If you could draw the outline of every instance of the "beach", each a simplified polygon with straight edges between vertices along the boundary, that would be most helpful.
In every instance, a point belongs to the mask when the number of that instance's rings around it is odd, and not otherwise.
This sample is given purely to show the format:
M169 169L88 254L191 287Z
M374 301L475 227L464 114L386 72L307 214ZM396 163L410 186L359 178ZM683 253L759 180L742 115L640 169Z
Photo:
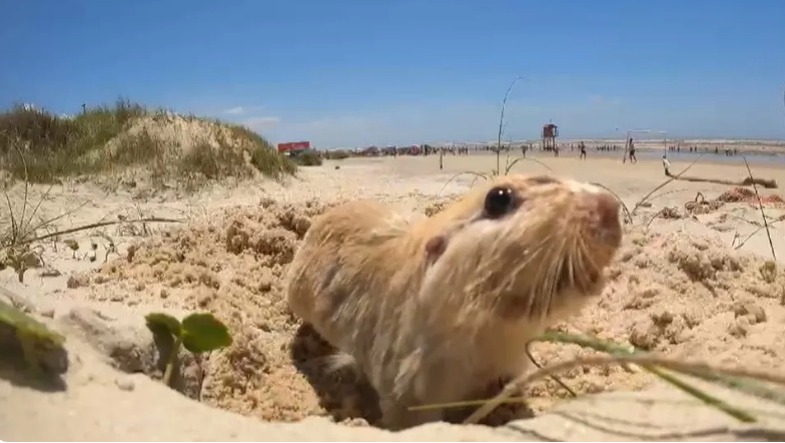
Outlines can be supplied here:
M394 434L371 426L379 414L366 387L343 380L325 380L309 362L329 351L287 312L284 295L286 268L311 220L332 203L360 199L375 199L407 212L425 213L457 197L497 168L497 157L489 152L444 157L441 170L438 156L409 156L328 160L320 166L301 167L296 177L278 181L262 178L222 180L194 193L175 188L152 191L141 181L66 180L54 185L13 183L5 192L18 209L25 199L40 205L34 216L55 221L47 226L61 230L104 221L118 222L67 235L80 246L73 252L58 238L37 242L42 262L26 271L22 283L12 268L0 272L0 285L10 292L0 294L64 335L71 362L60 389L26 386L16 368L0 366L0 434L6 440L345 440L404 440L531 441L544 439L595 440L721 440L785 438L785 407L703 382L699 385L740 407L760 412L756 424L744 424L683 394L644 371L613 366L573 368L559 376L580 398L574 399L554 380L543 379L523 389L535 417L494 427L437 423ZM516 162L508 173L553 174L601 184L623 201L624 243L608 273L609 284L600 297L556 330L592 335L674 358L777 372L785 363L785 230L784 169L780 163L749 162L753 178L777 181L778 189L743 185L749 174L740 155L731 160L670 158L670 173L683 175L654 191L668 180L658 154L623 164L619 155L595 155L593 148L585 161L569 150L558 158L540 151ZM177 392L160 384L161 370L143 315L160 310L179 315L195 311L210 311L227 323L235 339L231 347L197 358L185 358ZM532 350L542 365L593 354L572 345L537 342ZM502 173L518 153L499 157ZM170 220L165 222L130 223L144 217Z

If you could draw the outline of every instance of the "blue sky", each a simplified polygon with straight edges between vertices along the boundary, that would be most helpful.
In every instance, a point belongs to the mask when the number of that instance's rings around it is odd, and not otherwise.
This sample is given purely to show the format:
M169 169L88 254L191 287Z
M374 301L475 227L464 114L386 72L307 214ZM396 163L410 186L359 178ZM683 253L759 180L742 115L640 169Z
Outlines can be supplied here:
M59 113L77 113L81 105L111 102L121 95L143 103L245 123L274 141L310 139L319 147L495 139L500 103L508 84L518 75L524 76L510 95L505 138L536 138L543 123L554 120L563 137L614 136L616 129L643 128L666 130L674 136L785 138L785 2L778 0L574 0L570 1L486 0L300 0L279 1L135 0L0 0L0 104L6 106L15 101L30 102Z

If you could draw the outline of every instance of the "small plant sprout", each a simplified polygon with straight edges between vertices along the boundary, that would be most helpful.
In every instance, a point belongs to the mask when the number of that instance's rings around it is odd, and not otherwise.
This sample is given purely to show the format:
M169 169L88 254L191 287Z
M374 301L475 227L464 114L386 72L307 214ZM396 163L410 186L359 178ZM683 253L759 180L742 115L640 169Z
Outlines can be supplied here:
M194 354L198 354L223 348L231 345L233 341L227 327L210 313L194 313L187 316L181 322L171 315L164 313L151 313L145 316L147 326L154 335L169 340L173 340L173 345L169 354L162 382L167 385L171 385L171 379L181 345Z
M106 234L104 233L100 233L99 235L108 242L106 246L106 252L105 257L103 262L105 263L109 260L108 259L109 254L113 253L117 253L117 249L113 239Z
M98 246L95 242L91 241L91 249L92 250L88 251L87 256L90 262L94 262L95 261L97 257L96 253Z
M40 251L32 249L29 245L22 245L15 248L11 247L4 251L0 251L4 255L0 257L0 270L4 270L7 266L15 270L20 283L24 283L24 275L27 269L38 267L44 263Z
M75 258L76 251L78 251L79 247L79 246L78 242L72 239L67 239L63 242L72 250L73 254L72 257Z

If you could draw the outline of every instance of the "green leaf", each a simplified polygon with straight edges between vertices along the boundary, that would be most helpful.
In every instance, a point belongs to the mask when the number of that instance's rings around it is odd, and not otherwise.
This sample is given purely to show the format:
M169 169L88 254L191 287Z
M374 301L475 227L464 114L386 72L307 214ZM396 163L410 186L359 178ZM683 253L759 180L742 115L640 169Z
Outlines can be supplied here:
M232 345L232 339L227 327L219 320L209 313L194 313L184 318L182 322L182 342L184 347L192 353L198 353L207 352Z
M61 374L66 372L68 368L68 359L67 352L64 347L65 337L49 328L45 325L11 305L0 301L0 355L6 356L6 345L16 345L22 349L25 361L30 368L56 374Z
M145 316L146 324L149 330L155 335L170 334L175 337L180 337L182 329L180 321L168 314L162 313L150 313Z

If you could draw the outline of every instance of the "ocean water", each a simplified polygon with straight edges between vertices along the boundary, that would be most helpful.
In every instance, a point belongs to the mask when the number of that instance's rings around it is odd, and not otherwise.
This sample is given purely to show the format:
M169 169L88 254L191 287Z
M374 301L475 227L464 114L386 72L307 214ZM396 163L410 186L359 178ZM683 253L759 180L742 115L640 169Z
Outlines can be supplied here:
M785 155L777 155L754 153L746 153L746 159L749 164L772 166L780 166L785 167ZM726 156L721 150L719 154L710 151L703 154L701 161L708 161L718 163L744 165L744 159L740 153L734 156ZM687 151L675 152L667 151L667 156L670 161L675 162L691 162L701 157L701 152L691 152ZM661 159L664 152L663 150L637 150L636 157L640 160L654 160ZM623 155L623 151L617 151L615 152L595 152L595 154L603 154L611 156L616 155L621 159Z

